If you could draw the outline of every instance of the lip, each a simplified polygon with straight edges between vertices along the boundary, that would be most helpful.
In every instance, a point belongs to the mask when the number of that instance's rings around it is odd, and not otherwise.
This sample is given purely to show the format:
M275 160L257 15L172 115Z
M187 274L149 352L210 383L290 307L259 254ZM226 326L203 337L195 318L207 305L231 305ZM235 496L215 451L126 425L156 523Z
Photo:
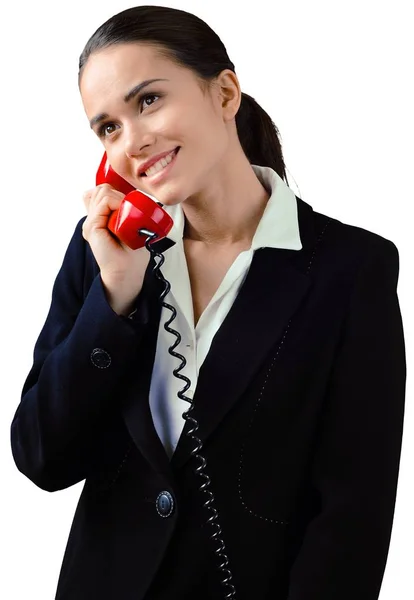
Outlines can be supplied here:
M178 149L171 162L165 167L152 176L147 176L141 175L141 178L151 184L158 183L165 179L169 174L176 161L176 159L180 150L179 146ZM169 153L165 154L168 155Z
M144 176L144 172L161 159L169 155L172 151L177 149L177 147L175 148L160 154L152 157L146 161L139 167L137 172L140 177Z

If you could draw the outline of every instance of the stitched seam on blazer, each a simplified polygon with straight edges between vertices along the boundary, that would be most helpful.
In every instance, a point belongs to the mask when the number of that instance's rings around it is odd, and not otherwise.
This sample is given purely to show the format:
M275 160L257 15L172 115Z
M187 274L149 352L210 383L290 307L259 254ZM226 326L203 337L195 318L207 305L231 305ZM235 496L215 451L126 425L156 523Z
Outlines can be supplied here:
M125 463L127 458L131 451L133 446L133 442L130 442L126 452L122 460L119 465L115 474L113 478L110 482L106 488L108 490L111 488L118 478L121 471Z
M249 508L243 499L241 487L242 472L243 468L244 452L246 441L245 439L241 447L239 464L238 485L238 491L240 500L245 510L255 517L271 523L278 523L285 526L290 521L283 521L257 514L257 513ZM288 324L285 330L275 356L274 356L266 374L264 382L259 395L258 399L254 408L252 417L248 426L246 437L247 438L254 422L257 411L263 396L263 392L266 386L268 380L284 342L291 323L291 319L289 319ZM313 264L317 249L332 218L329 218L320 234L319 234L306 270L306 275L308 275Z

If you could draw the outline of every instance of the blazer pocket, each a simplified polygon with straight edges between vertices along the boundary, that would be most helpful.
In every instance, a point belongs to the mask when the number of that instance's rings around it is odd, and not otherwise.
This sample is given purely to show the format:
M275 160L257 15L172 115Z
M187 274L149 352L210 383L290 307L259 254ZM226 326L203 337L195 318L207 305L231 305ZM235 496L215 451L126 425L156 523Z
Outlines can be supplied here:
M276 395L273 385L261 391L252 405L246 428L239 445L237 484L239 500L245 510L253 517L273 525L286 525L290 521L307 481L315 436L314 435L317 421L315 412L300 398L293 395L279 386L279 391Z
M289 523L289 491L290 485L287 460L268 451L267 444L272 445L274 441L265 434L261 436L262 445L255 445L257 438L247 440L241 445L240 452L237 484L239 501L246 512L253 517L267 523L282 526Z

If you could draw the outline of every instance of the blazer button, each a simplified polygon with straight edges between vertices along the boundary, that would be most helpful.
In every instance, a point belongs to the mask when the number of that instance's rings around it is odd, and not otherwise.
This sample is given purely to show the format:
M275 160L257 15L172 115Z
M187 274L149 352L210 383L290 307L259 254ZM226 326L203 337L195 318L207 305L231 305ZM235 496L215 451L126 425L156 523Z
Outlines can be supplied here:
M94 366L101 369L108 368L111 363L111 358L109 354L104 350L100 348L96 348L92 351L90 359Z
M168 517L172 514L174 507L174 503L172 495L167 491L162 491L158 496L156 502L156 507L158 514L162 517Z

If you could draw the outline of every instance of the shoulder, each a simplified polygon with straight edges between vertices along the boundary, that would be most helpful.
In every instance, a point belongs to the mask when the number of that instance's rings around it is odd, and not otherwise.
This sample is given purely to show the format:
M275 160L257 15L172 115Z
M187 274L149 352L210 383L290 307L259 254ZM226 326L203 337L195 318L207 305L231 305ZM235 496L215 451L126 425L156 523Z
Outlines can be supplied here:
M364 277L368 273L374 273L379 277L386 277L395 284L398 280L399 268L399 252L393 241L377 233L357 225L343 222L333 215L324 214L315 210L301 199L297 198L299 226L303 249L291 260L306 274L310 274L324 286L345 288L353 287L358 278Z
M312 227L314 245L321 244L320 250L328 252L333 256L344 259L346 257L353 262L356 260L364 260L368 255L385 254L398 255L398 250L396 244L391 240L377 233L357 225L343 222L331 214L327 215L315 210L308 204L297 197L299 224L301 220L301 216L306 215L311 222L310 226ZM301 232L302 227L300 223Z

